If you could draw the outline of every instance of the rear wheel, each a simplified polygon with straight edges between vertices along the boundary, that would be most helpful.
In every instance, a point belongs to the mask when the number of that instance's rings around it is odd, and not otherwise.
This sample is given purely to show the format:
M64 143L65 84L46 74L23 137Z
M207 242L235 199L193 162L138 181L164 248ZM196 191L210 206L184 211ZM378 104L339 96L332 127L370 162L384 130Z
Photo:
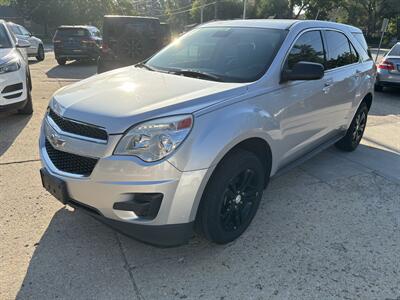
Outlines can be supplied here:
M39 45L37 54L36 59L39 61L43 61L45 58L45 53L43 45Z
M61 65L65 65L67 61L65 58L56 58L58 64Z
M341 150L348 151L353 151L356 149L360 142L367 124L368 108L365 102L362 102L356 113L348 130L347 131L345 136L334 145Z
M219 164L211 177L203 194L196 221L196 231L209 240L219 244L229 243L239 237L247 228L256 214L262 195L265 183L265 171L262 163L256 155L250 152L240 149L231 153Z

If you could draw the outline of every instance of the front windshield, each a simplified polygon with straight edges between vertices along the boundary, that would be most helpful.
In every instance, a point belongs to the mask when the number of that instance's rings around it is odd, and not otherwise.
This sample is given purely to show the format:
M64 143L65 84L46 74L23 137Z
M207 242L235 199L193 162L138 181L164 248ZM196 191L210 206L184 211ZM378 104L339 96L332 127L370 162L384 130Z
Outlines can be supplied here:
M0 48L12 48L12 45L8 35L4 26L5 25L0 24Z
M226 27L205 27L203 28L195 29L186 34L162 50L145 63L146 65L156 70L179 73L180 70L210 74L225 82L249 82L257 80L266 72L273 60L286 35L286 30L258 28Z

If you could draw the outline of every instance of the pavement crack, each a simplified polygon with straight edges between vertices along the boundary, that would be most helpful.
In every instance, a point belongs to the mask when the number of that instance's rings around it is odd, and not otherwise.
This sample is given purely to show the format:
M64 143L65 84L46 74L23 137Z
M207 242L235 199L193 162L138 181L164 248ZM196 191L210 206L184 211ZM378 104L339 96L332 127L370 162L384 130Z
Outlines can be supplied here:
M29 159L31 160L26 160L14 161L10 162L0 163L0 165L4 165L19 164L25 163L36 162L40 161L40 159Z
M135 291L136 295L139 300L144 300L144 298L141 294L135 280L133 275L132 268L130 268L129 263L126 256L123 248L122 243L117 232L115 232L116 239L124 262L124 269L126 269L129 275L133 288Z

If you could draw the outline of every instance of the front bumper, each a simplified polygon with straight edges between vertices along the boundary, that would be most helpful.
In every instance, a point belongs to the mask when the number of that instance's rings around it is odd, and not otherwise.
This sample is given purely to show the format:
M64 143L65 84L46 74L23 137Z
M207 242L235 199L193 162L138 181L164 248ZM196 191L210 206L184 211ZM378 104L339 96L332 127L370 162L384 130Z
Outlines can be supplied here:
M22 108L25 104L27 99L26 78L24 71L20 69L20 70L0 75L0 111Z
M97 145L93 142L80 140L57 132L66 142L66 151L83 155L91 155L98 157L98 161L90 176L86 177L66 173L57 169L48 156L45 145L45 136L55 131L45 119L42 128L39 142L42 165L47 173L65 182L68 192L68 199L67 204L80 208L87 208L86 211L95 212L94 216L109 225L142 241L163 246L170 246L184 243L190 236L196 208L200 195L199 191L206 174L206 169L187 172L181 172L166 160L155 163L145 163L136 157L126 156L114 156L112 153L121 136L110 136L108 143L104 145ZM138 216L134 211L115 209L116 203L122 203L130 201L135 193L148 194L161 193L163 197L158 212L155 217L151 219ZM73 146L68 148L69 144L79 145L79 150Z

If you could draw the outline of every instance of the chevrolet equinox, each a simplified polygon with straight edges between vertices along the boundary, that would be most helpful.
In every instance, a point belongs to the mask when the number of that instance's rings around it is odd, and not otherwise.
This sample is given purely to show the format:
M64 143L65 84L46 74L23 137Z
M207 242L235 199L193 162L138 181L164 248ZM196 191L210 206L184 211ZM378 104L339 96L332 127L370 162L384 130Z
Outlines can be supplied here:
M362 33L357 27L321 21L279 20L236 20L211 22L190 31L142 63L100 74L63 88L53 95L44 118L39 142L42 164L41 175L43 186L61 202L82 210L122 232L144 242L161 246L172 246L186 242L195 232L218 244L225 244L238 238L248 227L255 215L270 177L281 173L300 163L333 144L345 151L355 151L363 135L372 101L376 69L366 49Z

